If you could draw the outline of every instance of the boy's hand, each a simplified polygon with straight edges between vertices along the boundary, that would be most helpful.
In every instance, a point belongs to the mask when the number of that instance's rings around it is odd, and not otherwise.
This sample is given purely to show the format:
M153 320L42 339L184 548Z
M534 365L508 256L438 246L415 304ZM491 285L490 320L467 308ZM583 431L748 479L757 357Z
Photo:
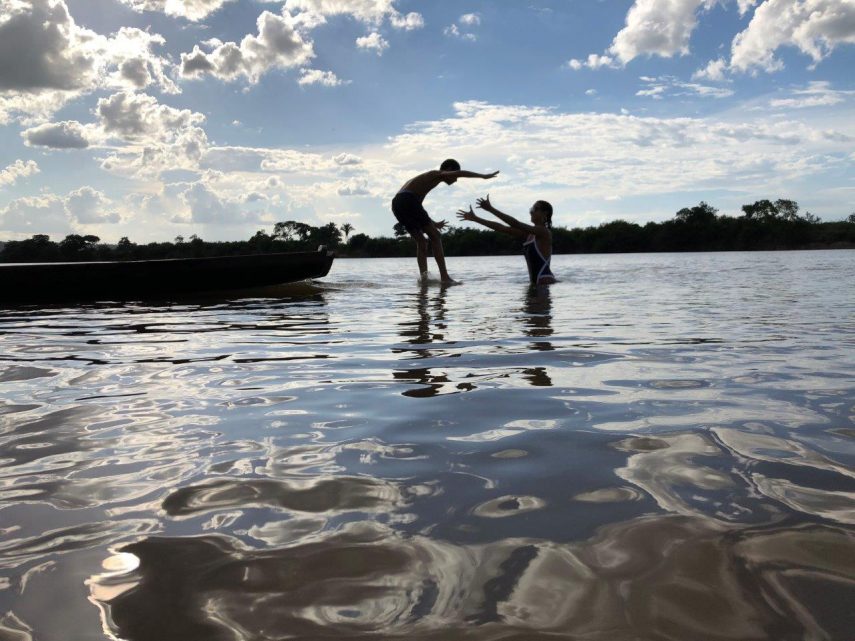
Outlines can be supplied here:
M482 174L482 178L485 179L490 179L495 177L499 174L498 170L488 174Z
M470 205L468 210L462 209L457 211L457 215L459 219L464 220L475 222L476 216Z
M434 223L435 227L439 230L441 230L447 225L447 221L443 220L439 221L434 221Z
M489 198L489 194L484 198L480 198L476 199L476 206L479 208L489 212L492 212L494 208L490 202Z

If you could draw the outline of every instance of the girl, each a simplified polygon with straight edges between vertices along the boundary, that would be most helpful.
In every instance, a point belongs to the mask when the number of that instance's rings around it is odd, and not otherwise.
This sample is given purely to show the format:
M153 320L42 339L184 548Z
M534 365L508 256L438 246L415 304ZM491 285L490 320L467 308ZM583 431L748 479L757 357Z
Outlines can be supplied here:
M459 219L478 223L494 230L524 239L523 250L527 263L531 284L544 285L557 282L550 268L552 249L551 221L553 212L551 204L542 200L536 201L530 210L531 225L526 224L496 209L490 202L489 196L475 200L477 207L494 215L508 225L504 225L481 218L473 212L471 205L468 210L458 210Z

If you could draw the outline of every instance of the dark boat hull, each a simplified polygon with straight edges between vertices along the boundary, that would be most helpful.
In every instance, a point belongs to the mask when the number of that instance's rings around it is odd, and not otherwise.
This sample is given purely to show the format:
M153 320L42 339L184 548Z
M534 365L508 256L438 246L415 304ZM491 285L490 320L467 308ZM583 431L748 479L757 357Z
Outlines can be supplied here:
M32 301L107 300L127 300L263 287L322 277L329 272L334 258L332 252L321 250L314 252L301 252L222 257L136 261L19 264L0 265L0 302Z

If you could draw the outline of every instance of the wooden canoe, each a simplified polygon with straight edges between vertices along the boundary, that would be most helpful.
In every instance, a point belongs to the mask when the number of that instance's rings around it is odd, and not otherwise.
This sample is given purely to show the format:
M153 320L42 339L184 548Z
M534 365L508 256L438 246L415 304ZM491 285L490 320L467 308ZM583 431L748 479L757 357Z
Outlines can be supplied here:
M7 264L0 264L0 302L32 301L107 300L127 300L263 287L322 277L328 274L334 259L334 254L321 247L319 251L263 254L219 257L131 261Z

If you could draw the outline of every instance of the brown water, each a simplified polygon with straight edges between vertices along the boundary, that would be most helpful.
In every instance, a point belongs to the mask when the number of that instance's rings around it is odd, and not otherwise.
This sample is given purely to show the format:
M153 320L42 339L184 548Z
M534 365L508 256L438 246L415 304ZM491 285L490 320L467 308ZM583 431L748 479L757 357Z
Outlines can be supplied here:
M855 620L855 251L790 253L557 256L553 268L563 281L546 291L528 289L522 257L451 259L451 272L466 283L449 289L416 285L414 260L338 261L322 284L284 288L280 298L0 309L0 639L246 640L251 639L854 639Z

